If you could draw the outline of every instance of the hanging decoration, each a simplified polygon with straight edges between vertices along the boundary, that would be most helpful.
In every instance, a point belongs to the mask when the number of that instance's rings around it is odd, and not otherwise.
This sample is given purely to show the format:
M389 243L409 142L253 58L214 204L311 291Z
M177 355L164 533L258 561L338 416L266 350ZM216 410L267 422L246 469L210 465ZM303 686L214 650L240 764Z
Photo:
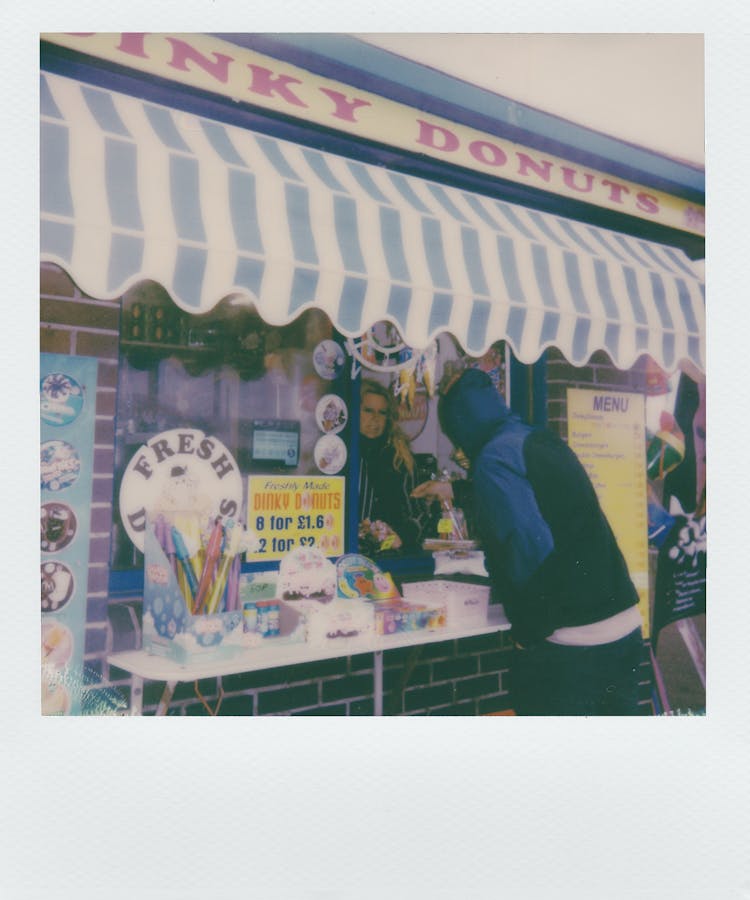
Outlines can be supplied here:
M437 341L432 341L424 350L415 350L404 343L395 325L387 321L381 321L373 326L361 336L347 339L346 345L347 351L352 357L352 378L356 378L361 369L393 375L397 375L393 382L394 393L401 403L411 409L415 399L418 385L423 384L430 398L434 394L437 353Z

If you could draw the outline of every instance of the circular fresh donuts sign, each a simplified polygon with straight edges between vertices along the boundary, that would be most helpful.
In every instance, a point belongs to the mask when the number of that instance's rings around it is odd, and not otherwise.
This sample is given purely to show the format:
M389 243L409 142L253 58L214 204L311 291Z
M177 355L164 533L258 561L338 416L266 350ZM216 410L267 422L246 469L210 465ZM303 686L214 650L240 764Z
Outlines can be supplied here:
M190 511L206 517L235 518L241 510L243 493L242 478L236 462L230 452L217 438L205 435L201 430L185 428L167 431L155 436L137 450L126 469L121 484L119 499L122 523L132 542L143 552L145 531L148 522L156 513L164 511Z

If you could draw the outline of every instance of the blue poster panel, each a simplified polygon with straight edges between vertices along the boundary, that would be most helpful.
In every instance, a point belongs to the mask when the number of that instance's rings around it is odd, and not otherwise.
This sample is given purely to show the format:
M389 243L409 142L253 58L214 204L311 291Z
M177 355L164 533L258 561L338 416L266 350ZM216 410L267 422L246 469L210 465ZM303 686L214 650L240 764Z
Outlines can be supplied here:
M42 715L80 715L84 683L84 655L90 524L93 476L96 389L98 360L90 358L42 353L40 359L40 528Z

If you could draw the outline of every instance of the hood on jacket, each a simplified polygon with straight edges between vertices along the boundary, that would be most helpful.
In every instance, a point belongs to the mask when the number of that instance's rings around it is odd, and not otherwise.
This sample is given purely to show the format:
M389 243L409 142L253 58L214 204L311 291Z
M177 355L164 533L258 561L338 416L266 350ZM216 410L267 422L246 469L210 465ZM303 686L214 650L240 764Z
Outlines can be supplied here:
M517 418L510 410L486 373L478 369L467 369L458 380L440 400L439 409L439 416L442 428L453 444L464 451L470 459L474 458L485 444L507 421Z

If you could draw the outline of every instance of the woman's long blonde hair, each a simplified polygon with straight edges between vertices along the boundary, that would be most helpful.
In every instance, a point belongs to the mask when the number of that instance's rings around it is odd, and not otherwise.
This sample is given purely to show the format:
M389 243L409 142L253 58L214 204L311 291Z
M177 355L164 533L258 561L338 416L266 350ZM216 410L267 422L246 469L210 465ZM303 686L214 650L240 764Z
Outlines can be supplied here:
M384 433L387 445L393 447L394 453L394 466L397 470L404 467L409 474L413 474L415 467L415 463L408 439L398 423L399 413L396 399L391 390L379 382L369 379L363 379L360 388L360 398L364 398L367 393L383 397L387 402L386 413L386 424Z

